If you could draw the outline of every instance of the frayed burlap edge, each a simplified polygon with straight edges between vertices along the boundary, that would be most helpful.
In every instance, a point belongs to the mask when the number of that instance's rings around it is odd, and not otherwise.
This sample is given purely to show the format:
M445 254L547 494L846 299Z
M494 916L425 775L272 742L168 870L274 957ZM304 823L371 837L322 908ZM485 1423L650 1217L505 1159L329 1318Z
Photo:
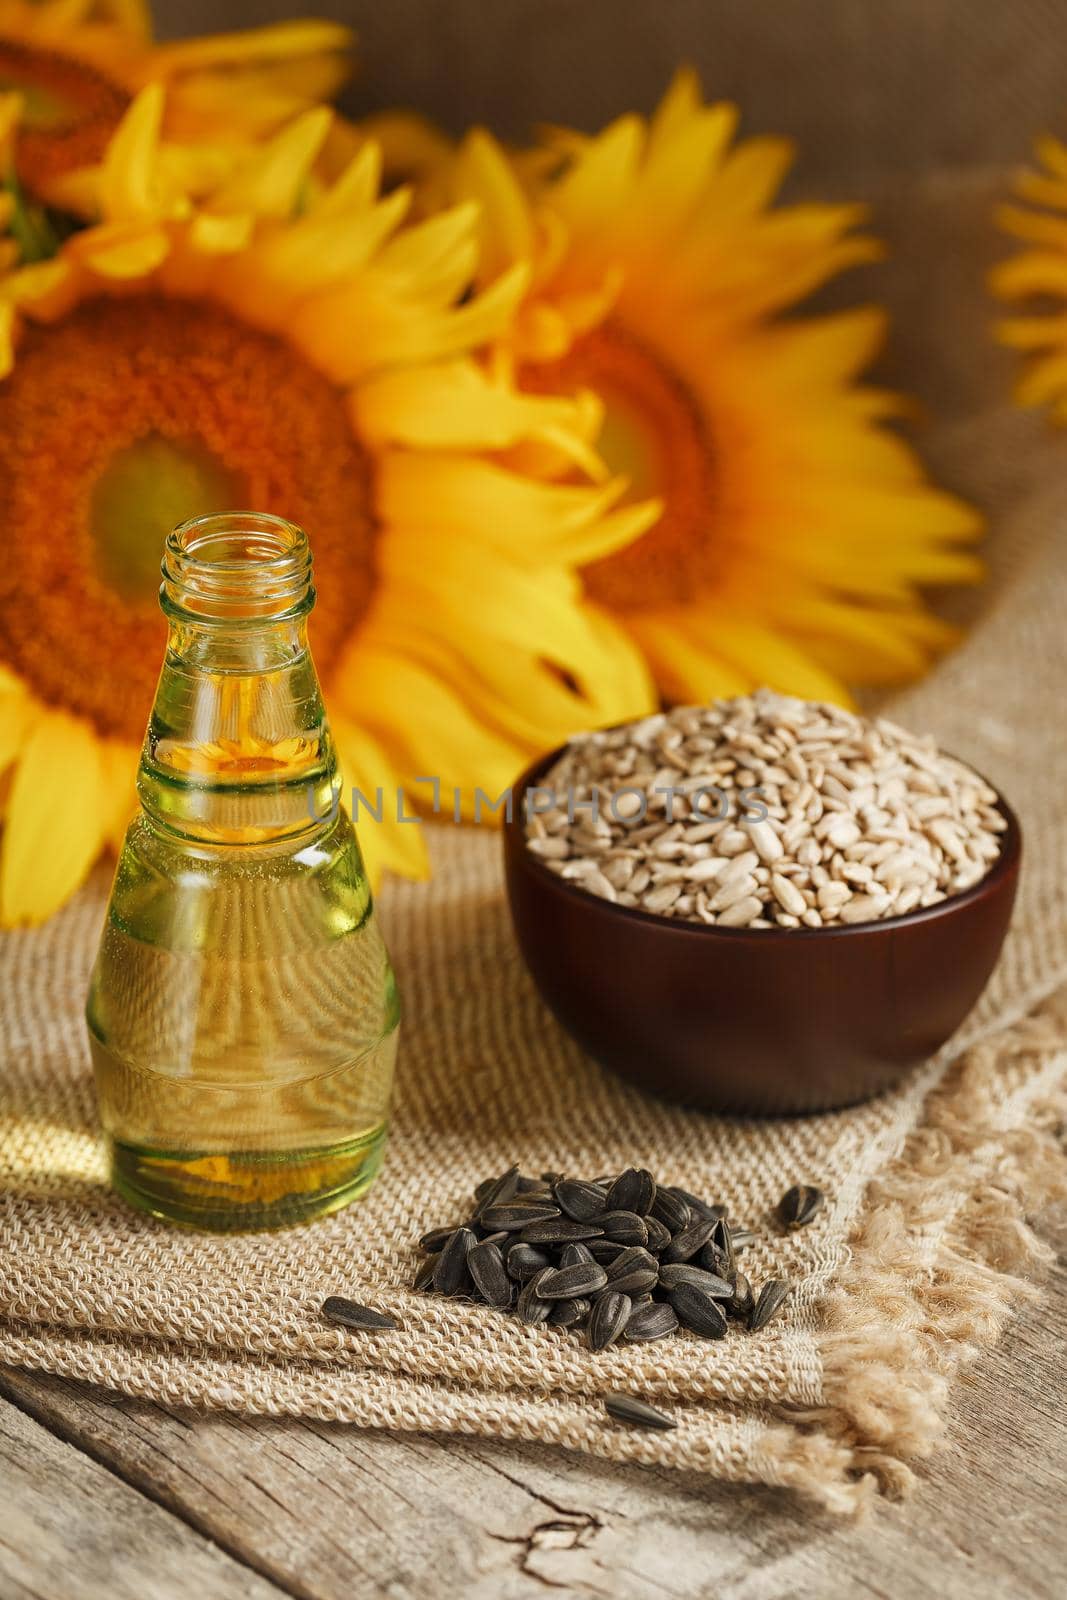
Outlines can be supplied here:
M796 1485L830 1511L855 1514L880 1492L902 1496L915 1485L911 1462L931 1455L943 1441L952 1381L981 1351L995 1344L1015 1307L1039 1294L1036 1283L1056 1254L1033 1230L1029 1219L1067 1194L1067 1155L1062 1138L1067 1111L1067 989L1062 989L1023 1021L967 1051L927 1100L922 1127L910 1136L898 1159L871 1184L842 1269L824 1305L817 1341L823 1368L823 1401L818 1407L787 1409L798 1430L793 1438L777 1430L763 1441L766 1480ZM1004 1094L1004 1078L1022 1071L1026 1126L1011 1126L1013 1093Z

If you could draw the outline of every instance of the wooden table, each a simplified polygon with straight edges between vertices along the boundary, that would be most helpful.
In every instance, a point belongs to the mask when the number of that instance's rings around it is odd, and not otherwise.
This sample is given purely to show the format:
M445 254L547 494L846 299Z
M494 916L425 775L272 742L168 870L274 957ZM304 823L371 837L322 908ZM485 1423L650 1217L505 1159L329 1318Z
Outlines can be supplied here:
M551 1449L446 1437L375 1434L317 1422L253 1422L225 1416L197 1418L56 1379L0 1371L0 1600L279 1600L351 1600L368 1596L524 1600L550 1591L638 1600L714 1595L717 1600L841 1600L867 1596L905 1600L1062 1600L1065 1591L1067 1428L1064 1418L1064 1353L1067 1346L1067 1266L1061 1261L1042 1301L1023 1310L996 1350L984 1355L957 1389L948 1449L926 1467L918 1494L904 1505L882 1505L864 1524L842 1525L814 1514L782 1491L728 1487L664 1470L622 1467ZM1042 1232L1067 1250L1067 1207L1042 1219Z

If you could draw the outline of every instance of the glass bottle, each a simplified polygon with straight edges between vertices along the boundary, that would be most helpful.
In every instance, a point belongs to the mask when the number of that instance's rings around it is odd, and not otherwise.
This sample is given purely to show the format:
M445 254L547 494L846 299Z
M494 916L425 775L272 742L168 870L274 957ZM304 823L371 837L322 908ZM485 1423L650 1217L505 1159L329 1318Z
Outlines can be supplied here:
M304 531L274 516L232 512L183 523L166 540L160 598L170 635L137 775L141 812L131 821L118 864L88 997L87 1018L102 1124L109 1144L113 1185L135 1206L171 1221L216 1230L278 1227L332 1211L364 1193L380 1165L396 1048L399 1002L353 826L339 799L337 764L306 633L313 598L310 549Z

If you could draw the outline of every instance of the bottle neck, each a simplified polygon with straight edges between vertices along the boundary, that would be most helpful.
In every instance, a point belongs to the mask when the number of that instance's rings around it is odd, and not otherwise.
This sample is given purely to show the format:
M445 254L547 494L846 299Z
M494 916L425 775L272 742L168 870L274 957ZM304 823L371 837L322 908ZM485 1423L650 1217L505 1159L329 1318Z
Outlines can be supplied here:
M305 535L275 518L205 518L170 535L164 560L161 604L170 621L167 649L144 744L137 789L146 815L155 826L202 846L289 846L324 833L336 814L337 763L308 642L307 622L313 599Z

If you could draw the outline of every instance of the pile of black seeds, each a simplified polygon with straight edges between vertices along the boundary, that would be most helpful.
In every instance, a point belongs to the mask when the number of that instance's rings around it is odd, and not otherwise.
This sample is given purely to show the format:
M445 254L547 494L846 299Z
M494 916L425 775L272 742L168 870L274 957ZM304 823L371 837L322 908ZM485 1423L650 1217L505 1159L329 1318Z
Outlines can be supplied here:
M681 1326L709 1340L724 1338L730 1321L755 1333L778 1313L791 1289L783 1279L769 1279L756 1290L737 1263L737 1254L758 1235L729 1221L725 1206L708 1202L678 1187L659 1185L647 1169L628 1168L617 1176L585 1180L550 1172L528 1178L515 1165L502 1175L485 1180L475 1189L473 1210L464 1224L433 1229L419 1241L426 1255L413 1283L416 1290L476 1299L531 1324L545 1324L583 1330L591 1350L602 1350L618 1341L649 1342L673 1335ZM777 1212L783 1227L794 1228L810 1222L824 1202L822 1192L809 1185L796 1185L783 1196Z

